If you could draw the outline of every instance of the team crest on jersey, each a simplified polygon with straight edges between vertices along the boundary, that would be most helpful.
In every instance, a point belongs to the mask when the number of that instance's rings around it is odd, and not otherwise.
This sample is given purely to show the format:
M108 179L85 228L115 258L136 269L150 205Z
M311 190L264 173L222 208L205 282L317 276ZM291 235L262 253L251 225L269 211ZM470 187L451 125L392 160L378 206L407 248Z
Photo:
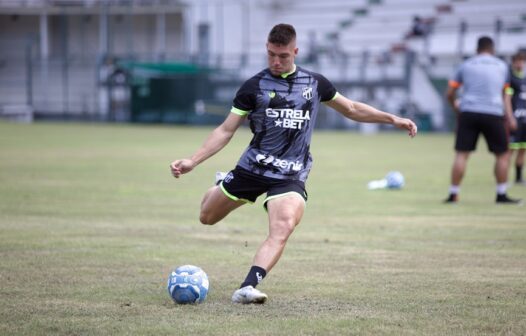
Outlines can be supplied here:
M305 87L304 89L303 87L302 96L307 100L311 100L313 96L313 91L312 87Z

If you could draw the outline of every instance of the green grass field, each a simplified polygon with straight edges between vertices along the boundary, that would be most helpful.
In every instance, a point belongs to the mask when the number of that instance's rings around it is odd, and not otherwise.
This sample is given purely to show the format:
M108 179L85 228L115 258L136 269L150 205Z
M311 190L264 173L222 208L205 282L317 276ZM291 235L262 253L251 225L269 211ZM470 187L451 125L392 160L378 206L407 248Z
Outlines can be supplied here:
M255 205L242 207L214 227L199 225L198 214L201 196L213 182L215 170L231 170L250 138L249 130L241 129L226 149L181 179L172 179L168 166L172 160L190 155L203 141L210 128L81 124L0 124L0 335L9 335L341 335L526 335L526 207L494 205L493 157L488 154L483 140L469 163L459 205L440 204L447 194L453 139L451 134L421 134L412 140L401 132L366 136L350 132L315 132L312 148L315 164L308 183L309 200L304 219L290 240L282 259L259 287L270 296L264 306L243 306L231 304L230 296L244 278L256 249L267 233L267 220L259 199ZM208 273L212 287L205 304L181 307L172 303L164 287L171 268L184 264L196 264ZM400 170L406 178L406 188L400 191L366 190L367 181L380 178L389 170ZM509 195L526 199L526 187L512 187Z

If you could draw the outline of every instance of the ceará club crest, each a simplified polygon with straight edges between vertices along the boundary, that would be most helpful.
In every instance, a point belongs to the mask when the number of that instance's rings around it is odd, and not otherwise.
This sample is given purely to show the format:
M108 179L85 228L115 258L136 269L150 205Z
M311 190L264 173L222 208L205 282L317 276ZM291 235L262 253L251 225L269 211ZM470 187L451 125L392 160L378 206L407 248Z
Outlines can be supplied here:
M304 89L303 87L302 94L303 98L307 99L305 100L311 100L313 96L312 90L313 91L312 87L305 87Z

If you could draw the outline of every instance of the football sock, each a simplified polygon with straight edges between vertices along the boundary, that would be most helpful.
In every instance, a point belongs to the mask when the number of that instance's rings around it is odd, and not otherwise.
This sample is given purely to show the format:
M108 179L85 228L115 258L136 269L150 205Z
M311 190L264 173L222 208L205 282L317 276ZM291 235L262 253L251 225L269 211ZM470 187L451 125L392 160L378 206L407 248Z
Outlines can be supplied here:
M499 183L501 184L497 184L496 191L498 195L502 195L506 194L507 188L507 183Z
M245 280L241 285L240 288L251 285L255 288L263 279L266 275L266 270L258 266L252 266Z
M449 192L449 194L455 194L455 195L459 193L460 189L460 186L456 185L450 185Z
M524 167L517 165L515 166L516 172L516 182L518 182L522 181L522 168Z

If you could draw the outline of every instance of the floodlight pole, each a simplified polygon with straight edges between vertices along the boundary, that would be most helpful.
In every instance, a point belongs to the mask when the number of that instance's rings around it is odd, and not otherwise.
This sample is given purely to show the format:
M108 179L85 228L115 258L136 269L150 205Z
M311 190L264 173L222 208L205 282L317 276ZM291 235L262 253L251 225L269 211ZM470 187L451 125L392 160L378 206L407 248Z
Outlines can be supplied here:
M107 56L108 51L109 47L108 28L108 4L105 2L100 5L99 22L99 55L103 58Z
M68 57L69 53L68 42L68 17L63 10L60 16L60 25L62 48L61 52L62 56L62 74L63 112L65 114L70 112L69 109L70 108L69 103L69 62Z
M250 0L245 0L247 1L242 1L243 10L242 23L242 42L243 48L241 58L241 67L243 68L247 66L249 61L248 58L248 53L250 42Z
M45 108L47 108L48 96L48 86L47 84L49 80L49 63L49 29L47 9L43 9L41 13L39 18L40 38L40 84L39 86L42 91L42 97L41 95L42 102Z
M156 57L158 61L162 61L165 59L166 47L166 17L164 13L158 13L156 16L156 25L157 47L156 49L157 53Z
M26 95L27 104L28 106L32 106L33 102L33 95L32 68L32 45L33 43L31 35L27 40L26 49L26 91L27 97Z

